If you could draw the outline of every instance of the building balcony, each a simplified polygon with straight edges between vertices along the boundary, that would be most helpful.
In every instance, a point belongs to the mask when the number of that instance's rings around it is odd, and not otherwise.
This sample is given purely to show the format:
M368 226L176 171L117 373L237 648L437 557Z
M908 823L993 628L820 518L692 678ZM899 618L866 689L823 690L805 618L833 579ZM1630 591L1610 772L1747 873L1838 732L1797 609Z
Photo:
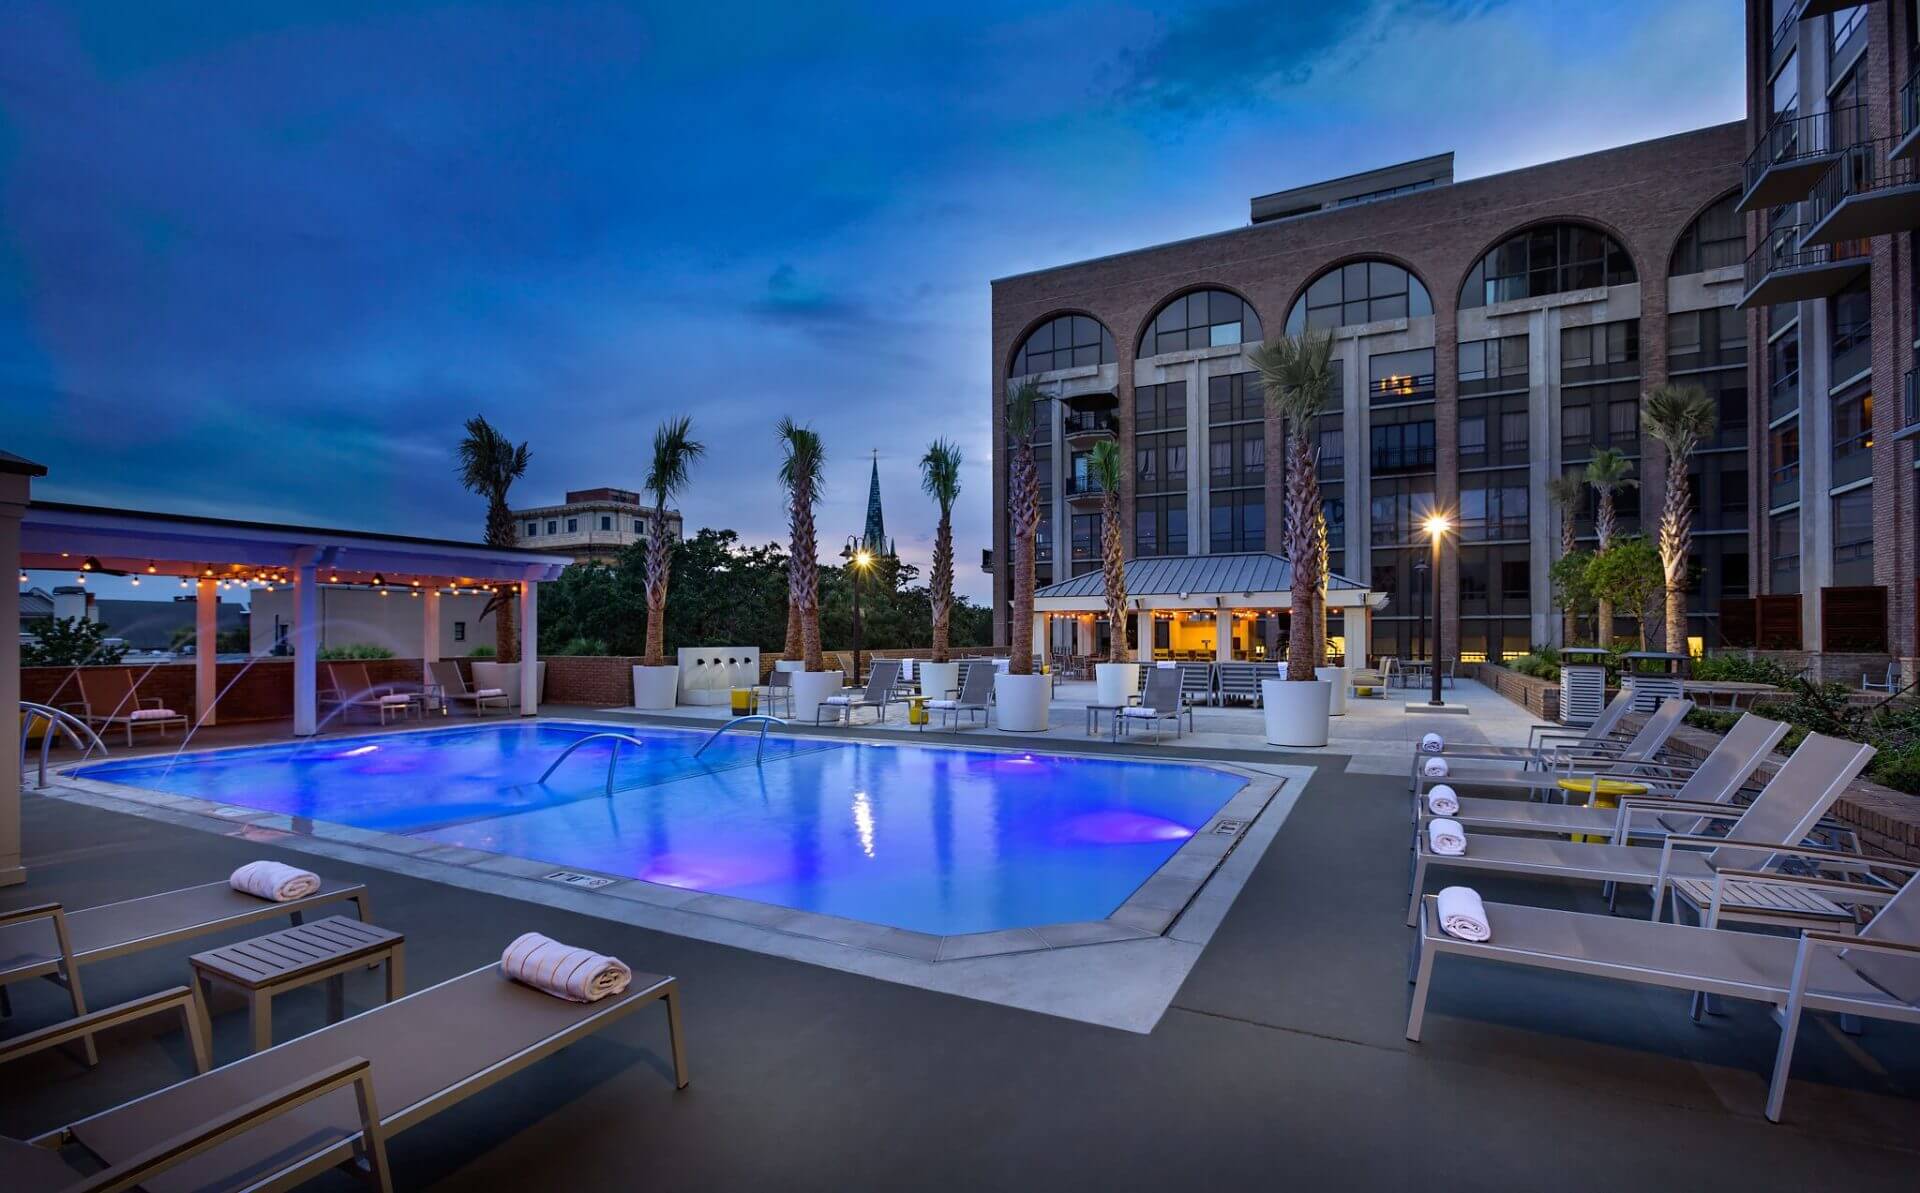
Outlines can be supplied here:
M1903 399L1900 429L1893 435L1894 439L1908 438L1920 433L1920 368L1906 371L1903 380Z
M1857 6L1860 0L1803 0L1788 16L1788 21L1803 20L1832 15Z
M1077 476L1069 475L1064 481L1063 492L1068 504L1097 506L1103 500L1105 491L1098 481L1089 476Z
M1370 385L1371 405L1381 405L1430 400L1434 399L1435 379L1433 373L1414 375L1392 375L1374 380Z
M1866 243L1852 240L1833 244L1803 244L1800 224L1774 228L1748 256L1745 263L1745 291L1738 305L1743 309L1831 297L1869 267Z
M1769 45L1776 53L1782 48L1784 43L1796 29L1802 14L1800 5L1791 2L1786 5L1780 18L1772 30Z
M1063 433L1069 445L1087 443L1117 436L1119 429L1119 420L1113 413L1105 411L1068 411L1063 418Z
M1872 433L1870 428L1835 444L1831 465L1830 485L1837 488L1872 476Z
M1837 244L1920 228L1920 182L1913 161L1907 158L1887 159L1894 139L1882 138L1858 142L1843 153L1815 187L1810 200L1810 219L1801 236L1801 246Z
M1781 115L1766 131L1745 162L1745 189L1737 208L1742 212L1761 210L1803 200L1854 139L1854 131L1865 128L1863 108L1856 105L1826 112L1797 116Z
M1920 64L1916 64L1899 93L1896 111L1899 133L1888 153L1892 157L1913 157L1920 154Z

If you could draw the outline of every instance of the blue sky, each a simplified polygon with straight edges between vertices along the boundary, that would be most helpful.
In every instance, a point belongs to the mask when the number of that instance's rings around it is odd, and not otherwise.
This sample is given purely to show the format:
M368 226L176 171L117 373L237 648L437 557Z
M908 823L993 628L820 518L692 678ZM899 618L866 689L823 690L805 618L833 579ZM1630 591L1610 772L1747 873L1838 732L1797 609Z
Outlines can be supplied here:
M908 557L925 562L934 516L918 492L915 461L934 435L957 439L968 455L958 529L963 564L989 537L989 279L1245 223L1248 196L1451 148L1466 178L1740 116L1743 20L1739 4L1231 0L1210 5L821 3L797 5L221 0L8 0L0 25L0 445L51 466L37 493L60 499L474 538L482 505L456 486L451 454L464 418L481 412L534 450L519 501L554 501L566 487L639 484L653 426L686 411L712 449L683 504L690 525L732 526L754 541L783 537L771 428L786 413L819 426L831 460L820 532L828 544L860 529L870 452L878 449L890 528ZM985 577L963 566L961 584L981 597Z

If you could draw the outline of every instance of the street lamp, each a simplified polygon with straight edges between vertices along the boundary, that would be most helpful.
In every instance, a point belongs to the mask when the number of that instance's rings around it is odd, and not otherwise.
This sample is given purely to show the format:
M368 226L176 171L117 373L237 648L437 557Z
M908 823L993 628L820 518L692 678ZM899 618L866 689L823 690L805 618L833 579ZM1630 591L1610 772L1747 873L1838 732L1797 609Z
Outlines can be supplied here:
M1449 520L1443 513L1435 512L1425 521L1424 528L1431 538L1432 550L1430 570L1432 574L1432 642L1430 707L1444 707L1442 693L1440 611L1441 591L1441 548L1444 537L1451 528Z
M861 671L862 621L860 597L860 582L862 574L872 567L875 555L859 537L851 537L842 555L849 561L852 587L852 625L854 674L849 680L857 685Z

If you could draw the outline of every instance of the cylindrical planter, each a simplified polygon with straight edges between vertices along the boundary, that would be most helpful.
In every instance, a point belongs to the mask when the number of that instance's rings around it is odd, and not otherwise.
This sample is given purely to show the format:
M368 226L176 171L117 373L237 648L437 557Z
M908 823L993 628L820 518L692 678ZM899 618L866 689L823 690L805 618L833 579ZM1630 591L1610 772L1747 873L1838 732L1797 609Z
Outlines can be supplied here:
M1331 684L1329 707L1329 716L1344 716L1347 711L1349 678L1347 668L1328 666L1315 669L1316 677Z
M922 661L917 668L921 693L929 699L945 699L959 688L959 664L955 662L935 663Z
M843 685L844 675L840 670L815 672L798 671L793 673L791 680L793 715L796 720L810 723L816 721L818 705L824 699L839 692Z
M679 671L678 665L653 666L635 665L632 669L635 708L646 710L669 710L676 707Z
M805 668L803 659L782 659L774 661L774 670L789 672L802 672Z
M1051 687L1050 677L1043 674L1016 675L1009 672L996 674L994 720L998 729L1010 732L1043 732L1047 730Z
M1273 745L1304 747L1324 747L1328 742L1332 683L1324 680L1303 681L1263 680L1261 684L1266 742Z
M1139 665L1135 663L1117 663L1107 662L1096 664L1095 669L1097 704L1107 706L1122 706L1127 704L1132 696L1139 691Z

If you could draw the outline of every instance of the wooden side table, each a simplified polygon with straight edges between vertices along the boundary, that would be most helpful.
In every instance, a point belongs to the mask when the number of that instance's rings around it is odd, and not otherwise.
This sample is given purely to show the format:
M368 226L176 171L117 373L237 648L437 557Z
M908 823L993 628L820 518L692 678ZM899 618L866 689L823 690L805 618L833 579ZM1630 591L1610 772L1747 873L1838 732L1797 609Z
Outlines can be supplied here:
M344 973L384 962L386 970L386 999L390 1002L404 995L404 935L359 920L335 916L193 955L189 960L204 1000L209 1006L216 982L232 986L248 994L252 1052L260 1052L272 1046L271 1001L275 995L323 980L327 981L328 1022L338 1022L344 1015Z

